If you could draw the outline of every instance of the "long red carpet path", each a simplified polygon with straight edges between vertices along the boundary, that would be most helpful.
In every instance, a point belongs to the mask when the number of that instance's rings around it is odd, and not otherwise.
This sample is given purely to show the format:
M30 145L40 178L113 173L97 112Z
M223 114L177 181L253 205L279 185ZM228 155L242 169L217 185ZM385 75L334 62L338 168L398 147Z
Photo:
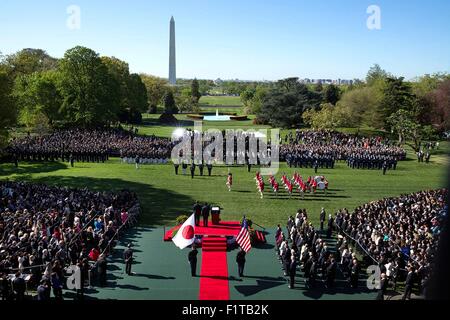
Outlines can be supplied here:
M230 295L229 292L227 254L227 249L226 236L237 236L240 230L240 222L227 222L221 221L219 225L213 225L211 223L208 227L204 227L202 222L195 229L195 235L203 235L202 248L202 259L199 299L202 300L229 300Z
M226 237L205 237L203 238L202 249L202 258L199 299L202 300L229 300L228 268L227 263L227 252Z

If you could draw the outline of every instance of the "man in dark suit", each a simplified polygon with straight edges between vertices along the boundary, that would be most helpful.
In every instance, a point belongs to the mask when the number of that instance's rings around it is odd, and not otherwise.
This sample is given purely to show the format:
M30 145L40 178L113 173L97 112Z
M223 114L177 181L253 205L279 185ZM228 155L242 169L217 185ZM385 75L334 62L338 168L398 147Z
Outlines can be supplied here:
M319 164L317 160L315 160L313 165L314 171L317 175Z
M124 255L125 265L125 271L127 275L132 275L131 268L132 270L133 256L133 251L131 248L131 244L132 243L128 244L127 248L124 252L123 257Z
M22 277L20 272L18 272L15 274L15 278L13 281L13 289L17 301L23 301L25 296L26 285L25 281Z
M333 232L334 220L331 214L330 213L328 221L327 238L331 238L332 232Z
M193 179L195 174L195 170L196 166L194 162L193 161L190 167L191 177Z
M289 249L289 247L288 246L283 256L281 257L282 259L284 270L285 271L284 274L285 276L289 276L289 271L291 260L291 253Z
M384 273L382 274L381 275L380 286L378 292L376 300L384 300L384 296L385 294L389 283L387 277L385 273Z
M101 254L97 262L97 268L99 276L99 282L101 287L103 287L106 285L107 273L107 263L106 258L104 254Z
M290 259L291 261L289 265L289 271L290 282L289 287L290 289L294 289L295 285L295 278L296 274L297 264L294 253L293 252Z
M190 265L192 278L193 277L196 277L197 257L198 252L197 250L195 246L196 245L193 245L191 250L188 255L188 260Z
M175 174L178 175L179 167L179 163L174 163Z
M350 273L350 284L352 288L357 288L358 286L359 272L360 270L358 262L356 259L354 259Z
M71 167L74 167L74 157L72 153L71 153L69 157L69 160Z
M199 226L200 222L200 217L202 213L202 208L200 204L199 204L197 200L193 207L193 211L195 218L195 225L198 226Z
M40 284L37 288L37 300L40 301L49 301L50 299L50 289L48 285L47 284L46 280L41 280Z
M410 300L413 286L414 285L415 277L414 269L411 267L408 268L408 273L406 277L405 284L404 294L402 298L402 300L406 300L406 299Z
M246 257L246 253L242 248L238 253L236 257L236 261L238 265L238 271L239 277L243 277L244 269L246 260L245 255Z
M199 168L200 176L203 176L204 166L203 162L201 162L198 166Z
M209 205L206 203L205 203L201 210L201 212L203 219L203 226L206 227L208 226L209 213L210 209Z
M317 259L314 257L313 257L309 272L309 276L308 287L310 288L314 288L316 283L317 271Z
M210 163L207 164L208 176L211 176L212 170L212 164Z
M326 269L326 287L329 288L334 286L334 283L336 275L337 268L337 264L334 258L331 258L331 259L330 263Z
M326 213L324 208L321 209L320 218L320 231L323 231L324 222L326 221Z

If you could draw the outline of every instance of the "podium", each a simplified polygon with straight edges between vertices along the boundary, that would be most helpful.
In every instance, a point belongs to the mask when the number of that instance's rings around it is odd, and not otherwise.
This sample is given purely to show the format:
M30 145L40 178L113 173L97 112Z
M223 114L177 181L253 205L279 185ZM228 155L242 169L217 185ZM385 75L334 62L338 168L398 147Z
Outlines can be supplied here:
M220 223L220 207L212 207L211 210L211 214L212 224L215 225L219 225Z

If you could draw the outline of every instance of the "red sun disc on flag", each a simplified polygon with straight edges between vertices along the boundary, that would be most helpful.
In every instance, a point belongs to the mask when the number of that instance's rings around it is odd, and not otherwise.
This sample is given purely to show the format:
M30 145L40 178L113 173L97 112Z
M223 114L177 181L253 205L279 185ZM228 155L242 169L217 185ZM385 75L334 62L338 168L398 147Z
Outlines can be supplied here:
M182 231L182 237L188 240L192 239L194 236L194 229L191 225L187 225Z

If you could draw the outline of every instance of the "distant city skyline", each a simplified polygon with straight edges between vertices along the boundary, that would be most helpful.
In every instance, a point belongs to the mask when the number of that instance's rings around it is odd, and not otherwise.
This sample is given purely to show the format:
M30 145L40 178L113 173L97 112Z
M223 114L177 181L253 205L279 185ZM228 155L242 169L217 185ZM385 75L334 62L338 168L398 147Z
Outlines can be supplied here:
M0 53L10 54L25 48L39 48L60 59L66 50L79 45L86 46L105 56L114 56L129 63L131 72L145 73L167 78L169 50L169 30L167 23L172 15L177 19L177 53L176 70L178 78L263 80L272 81L289 77L316 79L364 79L368 69L376 63L391 74L409 79L438 72L450 72L450 43L446 39L450 31L450 22L447 16L450 11L450 2L443 0L431 0L426 2L418 0L344 0L340 1L330 0L309 1L303 0L266 1L249 0L244 2L235 0L172 0L134 1L130 4L103 0L94 1L82 0L48 0L39 2L19 0L0 3ZM370 9L373 4L380 10L380 28L369 29L370 18L375 14Z

